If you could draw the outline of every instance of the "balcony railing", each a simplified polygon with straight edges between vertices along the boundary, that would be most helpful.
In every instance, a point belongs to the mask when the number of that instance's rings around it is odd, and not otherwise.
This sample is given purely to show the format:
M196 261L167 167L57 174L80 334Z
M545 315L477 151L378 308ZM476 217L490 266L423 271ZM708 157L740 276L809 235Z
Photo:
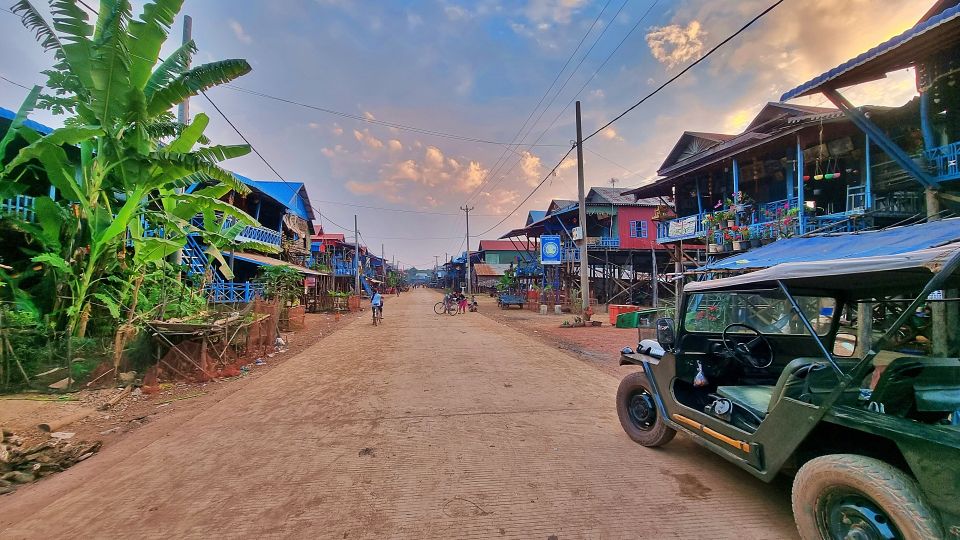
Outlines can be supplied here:
M32 222L36 221L35 206L35 198L30 196L23 195L19 195L9 199L0 199L0 215L14 216L22 220Z
M259 284L250 282L233 283L229 282L215 282L205 286L209 303L225 303L229 304L244 303L249 303L263 294L263 286Z
M238 242L250 242L263 244L272 248L280 248L283 236L279 232L260 226L248 225L233 239ZM228 217L224 220L223 229L231 227L236 223L236 219Z
M932 149L925 152L925 157L932 170L932 174L939 182L960 179L960 165L958 165L958 157L960 157L960 141Z

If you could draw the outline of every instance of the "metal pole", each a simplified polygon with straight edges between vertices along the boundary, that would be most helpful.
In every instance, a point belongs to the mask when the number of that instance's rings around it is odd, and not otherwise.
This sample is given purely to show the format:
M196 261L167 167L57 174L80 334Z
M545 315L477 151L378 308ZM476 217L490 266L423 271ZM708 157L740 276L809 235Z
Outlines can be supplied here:
M467 292L467 296L472 296L472 278L470 250L469 216L469 212L475 208L473 207L464 206L459 209L463 210L466 214L466 247L467 251L466 258L466 270Z
M580 251L580 266L581 300L582 308L585 312L589 307L589 278L587 246L587 222L585 202L584 168L583 159L581 114L581 104L577 100L576 108L577 161L578 177L579 225L581 230Z
M359 237L357 221L357 217L355 214L354 218L355 224L355 253L354 262L355 284L355 290L357 295L360 296L360 284L359 261L360 248L359 243Z

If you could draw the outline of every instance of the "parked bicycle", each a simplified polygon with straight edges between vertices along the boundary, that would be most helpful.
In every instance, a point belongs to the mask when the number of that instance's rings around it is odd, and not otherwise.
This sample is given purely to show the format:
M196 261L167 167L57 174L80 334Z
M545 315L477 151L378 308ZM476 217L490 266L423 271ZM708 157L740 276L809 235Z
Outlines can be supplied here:
M457 302L449 295L445 295L443 300L435 304L434 310L437 315L441 315L445 313L452 316L457 314Z

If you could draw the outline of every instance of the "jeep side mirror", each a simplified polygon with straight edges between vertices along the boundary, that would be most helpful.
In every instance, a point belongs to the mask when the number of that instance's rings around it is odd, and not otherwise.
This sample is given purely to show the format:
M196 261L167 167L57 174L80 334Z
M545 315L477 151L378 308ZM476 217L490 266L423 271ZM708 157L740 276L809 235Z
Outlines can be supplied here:
M855 334L847 333L838 333L834 341L833 352L834 356L847 358L854 356L856 350L858 339Z
M671 349L675 343L675 338L674 321L670 318L661 318L656 321L656 338L659 344L665 349Z

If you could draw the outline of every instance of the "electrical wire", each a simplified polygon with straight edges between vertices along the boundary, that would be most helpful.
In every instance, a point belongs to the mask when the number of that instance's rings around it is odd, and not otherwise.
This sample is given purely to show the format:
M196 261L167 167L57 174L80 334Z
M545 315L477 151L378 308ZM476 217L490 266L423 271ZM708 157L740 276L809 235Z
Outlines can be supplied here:
M521 140L526 139L540 121L545 113L550 108L566 86L579 69L585 60L590 54L625 7L629 0L624 0L618 10L596 38L574 68L568 75L561 86L553 96L550 101L544 108ZM506 176L510 174L523 159L522 154L513 164L499 179L495 181L488 191L492 191ZM543 130L534 142L528 145L526 151L528 151L541 140L554 123L551 124L547 129Z
M11 84L27 90L32 90L32 88L14 81L2 75L0 75L0 79L7 82Z
M523 133L529 122L540 106L553 89L562 74L575 56L606 10L612 0L607 0L603 7L591 25L581 38L574 49L567 58L560 70L557 73L550 85L540 98L517 132L511 140L511 144L515 142ZM470 193L465 202L468 202L479 192L489 179L492 171L498 170L502 161L504 160L508 146L501 153L493 167L490 168L476 188Z
M636 103L590 134L582 139L585 142L628 114L682 76L696 66L708 58L715 52L727 43L734 39L743 32L771 11L784 2L784 0L777 0L751 19L736 31L721 41L699 58L645 96Z

